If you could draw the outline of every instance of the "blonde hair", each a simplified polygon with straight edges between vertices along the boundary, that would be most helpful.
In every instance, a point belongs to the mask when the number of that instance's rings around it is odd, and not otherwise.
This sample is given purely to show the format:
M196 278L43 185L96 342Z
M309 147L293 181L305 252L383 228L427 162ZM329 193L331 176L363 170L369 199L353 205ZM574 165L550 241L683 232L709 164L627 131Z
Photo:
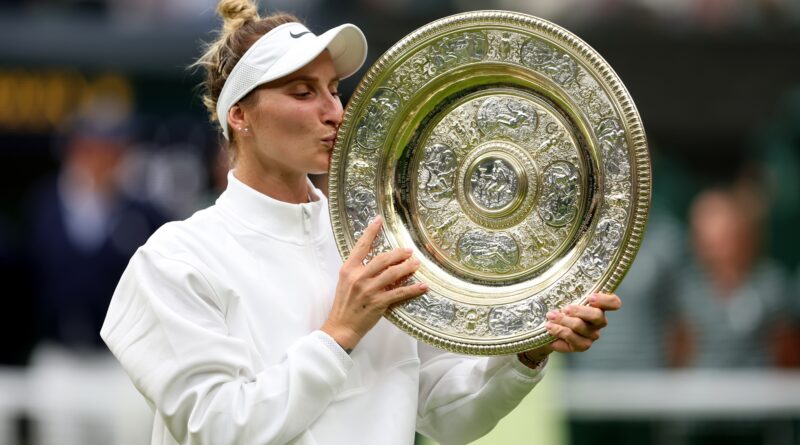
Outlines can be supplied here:
M205 70L205 81L201 84L203 105L208 109L211 122L215 124L221 133L220 119L226 119L226 116L217 116L216 109L217 102L223 86L233 68L248 49L261 37L278 26L287 23L300 21L294 15L283 13L277 13L263 18L259 16L258 9L255 3L251 0L221 0L217 7L217 13L223 20L223 25L215 41L206 44L203 55L191 66L195 68L201 68ZM229 146L235 146L234 136L232 133ZM231 153L232 158L236 153Z

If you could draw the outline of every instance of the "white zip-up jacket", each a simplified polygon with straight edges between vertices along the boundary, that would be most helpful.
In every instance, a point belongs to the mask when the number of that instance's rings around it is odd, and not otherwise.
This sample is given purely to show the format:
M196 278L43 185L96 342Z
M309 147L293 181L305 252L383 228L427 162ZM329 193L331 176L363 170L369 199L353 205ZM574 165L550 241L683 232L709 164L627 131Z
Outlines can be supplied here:
M334 243L325 196L309 185L317 201L298 205L276 201L246 186L229 173L229 186L212 207L198 212L187 220L164 225L134 255L115 292L101 334L134 383L155 410L152 444L394 444L413 445L415 429L444 444L466 443L485 434L526 395L542 377L541 370L528 369L514 357L477 358L451 354L419 343L383 318L348 356L327 334L319 331L332 305L341 260Z

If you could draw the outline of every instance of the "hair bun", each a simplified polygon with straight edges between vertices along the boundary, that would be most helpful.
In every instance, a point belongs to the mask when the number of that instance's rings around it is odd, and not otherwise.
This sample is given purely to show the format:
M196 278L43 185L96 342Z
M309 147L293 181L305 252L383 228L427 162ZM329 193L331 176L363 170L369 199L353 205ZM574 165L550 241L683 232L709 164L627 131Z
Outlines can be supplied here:
M260 19L256 4L251 0L221 0L218 5L217 10L218 14L223 18L223 34L227 34L237 30L246 23Z

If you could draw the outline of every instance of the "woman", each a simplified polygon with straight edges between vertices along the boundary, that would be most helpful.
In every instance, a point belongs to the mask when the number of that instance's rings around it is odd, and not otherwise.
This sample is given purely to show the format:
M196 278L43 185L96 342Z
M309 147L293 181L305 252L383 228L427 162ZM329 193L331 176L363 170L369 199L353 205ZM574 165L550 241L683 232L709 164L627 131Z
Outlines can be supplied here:
M565 314L552 312L550 331L560 339L550 345L515 357L476 358L445 353L415 341L381 317L389 305L425 293L426 285L390 286L419 267L409 250L396 249L362 264L383 222L376 217L342 265L333 240L325 197L307 180L307 174L326 172L343 110L337 92L338 80L356 72L365 60L366 42L358 27L343 25L317 37L291 16L281 15L260 19L250 0L222 0L218 9L225 22L222 34L200 61L208 73L205 102L231 148L234 169L229 174L229 185L215 205L182 222L165 225L135 254L114 295L101 335L155 411L153 444L341 443L412 444L415 429L443 443L465 443L486 433L540 380L545 357L551 352L587 349L605 324L604 310L620 307L617 296L594 295L593 306L568 307Z

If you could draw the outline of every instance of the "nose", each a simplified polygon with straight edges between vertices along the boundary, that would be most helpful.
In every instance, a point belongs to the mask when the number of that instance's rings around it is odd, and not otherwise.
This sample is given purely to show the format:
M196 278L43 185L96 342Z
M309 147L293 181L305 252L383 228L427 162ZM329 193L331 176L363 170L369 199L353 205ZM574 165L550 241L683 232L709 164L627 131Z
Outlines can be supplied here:
M331 95L327 95L325 100L323 101L321 118L325 124L338 128L342 121L343 117L343 107L340 98L337 96Z

